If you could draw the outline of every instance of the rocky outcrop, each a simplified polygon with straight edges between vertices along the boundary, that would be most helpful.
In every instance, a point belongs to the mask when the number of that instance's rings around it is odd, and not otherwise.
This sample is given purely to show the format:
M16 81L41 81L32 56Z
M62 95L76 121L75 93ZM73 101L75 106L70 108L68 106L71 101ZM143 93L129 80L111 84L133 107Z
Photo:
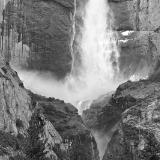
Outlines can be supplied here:
M23 84L18 77L16 72L11 69L10 67L3 62L3 58L1 56L0 63L0 107L0 130L11 133L11 134L16 135L20 133L23 134L25 133L29 125L30 118L32 113L31 108L31 99L27 91L24 89Z
M85 119L88 125L92 128L97 128L96 124L97 126L107 134L110 130L115 132L110 132L111 139L107 147L103 160L121 160L119 159L129 160L133 159L138 160L155 159L159 159L160 154L159 150L160 144L159 136L160 132L159 127L160 123L159 119L160 117L159 104L159 100L160 84L158 79L155 75L154 79L144 80L137 82L133 82L129 81L119 86L115 93L111 96L109 101L107 97L106 101L101 100L97 103L92 104L91 109L84 112ZM98 106L98 104L102 108L98 114L94 114L93 109L94 105ZM89 120L90 120L90 115L96 117L96 121L92 124Z
M160 146L159 136L160 132L159 127L159 119L160 115L159 108L159 94L160 86L159 82L143 81L135 82L131 83L131 82L125 84L118 89L115 95L119 97L130 96L136 99L136 103L124 111L121 116L119 128L117 130L114 134L109 144L106 152L103 160L116 159L127 159L125 160L133 159L137 160L155 159L155 160L160 158L159 148Z
M129 77L134 74L139 75L139 77L146 77L147 74L151 72L157 62L157 59L159 59L160 47L160 35L159 30L160 26L160 22L159 18L160 14L159 12L160 8L160 3L158 0L153 2L152 0L109 0L109 3L112 9L114 15L114 19L113 28L118 31L119 31L119 36L120 58L120 69L124 75ZM133 33L128 35L126 34L127 35L121 34L125 31L132 31ZM144 69L147 68L146 70Z
M86 127L83 123L82 119L81 118L78 114L78 110L71 105L70 104L66 104L62 101L53 99L54 98L45 99L47 98L42 97L32 94L31 96L33 101L35 101L33 103L37 102L38 108L40 108L41 112L44 116L55 128L58 132L61 137L58 141L59 141L59 146L60 148L54 151L59 158L66 159L75 159L80 160L84 159L89 160L99 160L99 156L97 148L97 145L94 138L91 133ZM50 132L49 130L50 134L52 134L51 130Z
M150 33L146 31L142 31L140 32L138 31L134 31L136 32L132 33L128 36L121 36L122 39L119 42L120 50L120 56L119 60L120 64L120 70L124 77L128 78L132 76L132 75L136 75L139 77L145 78L146 77L152 72L155 65L159 56L159 52L156 47L156 46L153 41L153 37L156 36L158 36L157 39L159 38L159 34L155 35L154 33Z
M32 116L32 118L30 122L30 125L28 133L29 133L28 141L28 145L26 148L26 154L28 159L53 159L57 160L61 158L63 159L62 156L65 152L66 150L63 143L62 142L62 138L51 123L52 122L48 121L40 111L41 110L37 110ZM61 157L57 157L59 156L57 153L61 153ZM56 153L56 151L60 151L58 152ZM61 152L63 151L64 153Z
M4 57L0 56L0 109L0 158L8 160L10 156L11 157L15 157L22 156L23 158L23 153L20 149L21 147L20 142L17 137L21 136L26 138L27 136L27 130L29 126L29 123L32 113L31 99L26 89L24 89L23 84L18 77L16 72L12 70L8 64L4 61Z
M88 106L89 109L84 109L83 113L82 114L82 115L83 120L87 126L91 129L96 130L101 130L105 129L104 130L108 128L108 125L106 125L106 121L104 120L99 120L104 118L101 117L104 112L104 108L108 105L112 95L112 94L113 93L109 94L99 97L96 101L95 99L91 104L89 108Z
M37 1L32 0L26 1L12 0L8 2L4 11L4 19L1 25L1 29L3 40L3 47L8 46L5 52L8 51L7 59L11 59L11 63L16 66L19 65L24 68L43 71L49 71L56 75L60 78L65 76L69 71L70 73L72 59L71 55L72 53L73 31L74 16L75 4L74 0L60 1L55 0L51 1L43 1L45 0ZM6 31L2 30L6 27Z
M90 131L84 124L75 107L70 104L67 104L62 101L51 98L46 98L32 93L24 88L23 84L18 77L17 73L10 68L8 62L5 62L5 58L1 55L0 62L0 128L0 159L9 160L9 159L18 160L41 160L39 159L48 160L53 160L67 159L72 160L76 159L79 160L83 159L90 160L99 160L99 157L97 147L95 140Z
M114 14L114 20L115 18L114 24L114 28L119 31L131 30L142 31L153 31L157 32L159 28L160 24L159 16L160 16L159 10L160 6L160 4L159 0L154 1L154 2L150 0L109 0L109 3L112 10Z

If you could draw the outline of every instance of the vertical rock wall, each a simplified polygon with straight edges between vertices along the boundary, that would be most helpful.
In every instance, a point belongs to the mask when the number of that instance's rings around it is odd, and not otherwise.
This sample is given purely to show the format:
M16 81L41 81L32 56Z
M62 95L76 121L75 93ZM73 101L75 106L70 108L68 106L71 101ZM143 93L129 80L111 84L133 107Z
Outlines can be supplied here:
M121 56L120 57L120 68L123 74L127 76L127 77L140 72L142 77L153 71L154 70L152 70L159 59L160 51L160 35L159 31L160 25L160 1L158 0L153 1L151 0L109 0L115 19L114 26L115 30L119 31L119 43ZM121 33L125 31L134 31L128 35L124 35Z
M3 51L6 47L8 53L6 56L8 60L11 60L12 65L18 65L27 69L50 71L58 77L61 78L65 76L71 69L72 58L71 54L72 54L73 29L75 6L75 0L61 1L35 1L31 0L27 1L19 0L12 0L7 3L4 12L1 25L1 35L3 43L1 46L1 49L3 45Z

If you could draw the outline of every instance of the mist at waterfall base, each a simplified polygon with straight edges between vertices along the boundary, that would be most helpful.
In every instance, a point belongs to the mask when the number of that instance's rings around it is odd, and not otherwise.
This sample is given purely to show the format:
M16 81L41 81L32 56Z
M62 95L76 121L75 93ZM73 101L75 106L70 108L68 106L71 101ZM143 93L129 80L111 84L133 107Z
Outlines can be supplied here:
M92 133L96 141L99 152L99 154L100 160L102 160L108 145L108 144L110 141L112 137L118 126L118 125L117 123L114 127L107 132L102 131L98 130L92 130Z
M58 81L49 73L41 73L37 71L27 71L19 69L16 69L25 86L30 89L34 92L49 97L53 97L64 100L65 102L69 102L78 107L78 103L82 101L92 100L104 94L113 90L117 87L118 83L114 80L114 76L117 69L116 66L118 57L118 53L116 43L116 38L114 34L111 29L111 23L112 19L110 18L108 5L106 4L106 0L89 0L86 5L85 12L83 19L84 23L81 30L82 37L78 39L78 43L81 49L80 55L81 61L81 65L75 68L72 68L72 73L67 76L64 80ZM74 74L76 69L79 73ZM74 62L76 61L73 56ZM80 108L78 108L80 112Z

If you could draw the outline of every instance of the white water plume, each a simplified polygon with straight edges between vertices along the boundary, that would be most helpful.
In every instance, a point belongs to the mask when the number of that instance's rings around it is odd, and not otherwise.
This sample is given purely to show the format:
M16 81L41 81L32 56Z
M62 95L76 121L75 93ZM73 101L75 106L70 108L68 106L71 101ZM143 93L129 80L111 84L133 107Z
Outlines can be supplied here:
M47 74L41 74L37 72L24 71L20 70L20 77L24 82L25 86L35 92L49 97L53 97L57 98L62 99L75 105L79 102L82 101L92 100L116 88L118 84L114 80L115 74L118 70L118 52L116 42L116 36L112 30L111 25L113 18L110 11L108 3L104 0L89 0L85 8L85 13L83 18L84 24L81 29L82 33L81 32L82 37L78 42L80 46L81 50L80 52L81 64L78 68L72 68L72 73L63 81L58 81L54 79L54 78ZM77 74L73 74L75 70L79 72Z
M109 7L106 1L107 0L89 0L88 4L86 6L86 14L84 18L84 27L83 27L81 44L82 50L82 56L81 54L82 59L83 73L86 72L86 75L95 74L96 74L97 78L97 80L100 79L100 81L106 82L114 77L114 67L112 63L117 63L118 53L117 49L115 36L111 28L112 17L111 16Z

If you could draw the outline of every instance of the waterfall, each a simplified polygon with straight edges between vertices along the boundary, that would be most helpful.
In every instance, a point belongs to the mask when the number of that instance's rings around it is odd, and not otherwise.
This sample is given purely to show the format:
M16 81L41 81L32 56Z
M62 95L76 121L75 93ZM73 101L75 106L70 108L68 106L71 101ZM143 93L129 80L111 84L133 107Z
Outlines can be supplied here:
M66 78L73 91L80 92L78 101L81 100L85 101L86 100L91 100L96 98L99 96L116 88L117 84L115 80L115 76L118 72L118 59L119 55L117 47L117 40L116 33L112 31L112 26L113 18L112 13L106 0L89 0L86 5L84 13L84 17L82 17L83 21L83 25L81 28L81 36L78 40L80 51L80 65L73 65L72 72L75 73ZM79 72L76 75L75 72Z
M97 78L98 82L99 80L105 83L112 79L114 76L114 70L116 66L117 68L118 58L118 53L115 36L114 32L113 32L111 27L112 23L112 16L108 4L106 0L89 0L86 6L85 11L86 13L84 19L84 26L82 30L82 39L80 43L81 43L82 53L81 58L82 56L82 65L84 70L83 73L86 72L87 75L94 74L96 74L98 79Z
M23 81L25 86L33 91L37 93L45 96L58 98L70 103L75 104L81 113L81 106L81 102L88 101L86 107L88 107L92 100L97 98L102 95L106 93L116 89L118 83L115 79L115 76L118 72L118 54L116 34L112 29L112 25L113 19L112 13L106 0L89 0L81 12L85 12L82 15L83 23L80 27L80 33L75 33L75 35L80 34L79 38L77 40L76 44L78 44L77 51L78 49L80 61L75 65L73 64L72 72L62 81L58 81L46 73L43 74L36 71L24 71L20 70L19 75ZM74 63L76 63L76 54L73 49L72 57L73 56Z

